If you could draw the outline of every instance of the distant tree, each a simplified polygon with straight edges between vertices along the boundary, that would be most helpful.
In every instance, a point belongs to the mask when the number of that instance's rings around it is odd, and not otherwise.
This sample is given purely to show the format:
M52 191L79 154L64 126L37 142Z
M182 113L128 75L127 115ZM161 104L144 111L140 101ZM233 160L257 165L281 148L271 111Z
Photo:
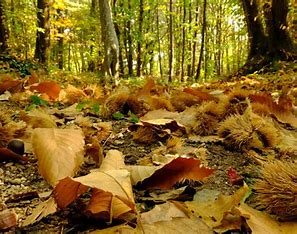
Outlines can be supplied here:
M114 24L113 24L111 11L108 0L100 0L99 3L100 20L101 24L101 31L102 41L104 45L104 54L105 52L103 68L104 73L111 76L115 78L117 78L118 74L119 52L119 45L117 36L115 30Z
M49 4L47 0L38 0L37 3L38 12L37 13L37 25L38 25L36 37L35 57L40 63L45 64L47 63L48 55L48 50L50 41L49 37L50 33L50 27L49 20L50 16L49 9Z
M207 25L206 18L206 12L207 4L207 0L204 0L203 7L203 20L201 32L202 37L201 42L200 54L198 63L196 72L195 81L198 81L200 77L202 62L203 53L204 47L205 39L206 23Z
M245 16L249 39L250 46L249 51L248 60L244 66L239 71L240 74L245 74L254 72L268 65L273 61L278 60L293 60L297 58L296 46L293 42L289 35L288 30L287 16L288 12L288 0L272 0L272 4L264 3L264 20L261 20L259 5L257 1L253 0L241 0ZM265 33L264 28L268 31Z
M0 0L0 53L5 53L7 51L8 47L7 43L8 37L9 36L8 31L6 19L5 12L5 8L4 6L5 2L4 0Z

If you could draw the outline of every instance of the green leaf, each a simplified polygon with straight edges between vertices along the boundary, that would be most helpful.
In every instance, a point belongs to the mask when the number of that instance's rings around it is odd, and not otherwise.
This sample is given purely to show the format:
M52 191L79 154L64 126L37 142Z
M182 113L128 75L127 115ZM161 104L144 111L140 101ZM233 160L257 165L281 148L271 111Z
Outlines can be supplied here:
M139 121L139 119L136 115L129 111L128 116L129 114L129 121L132 123L138 123Z
M83 102L79 103L76 105L76 110L79 112L83 110L87 103Z
M35 104L37 106L47 106L48 104L49 103L45 100L44 100L41 98L35 95L32 95L30 98L33 104Z
M92 110L95 114L99 114L100 109L100 105L98 103L94 103L91 108Z
M125 118L125 116L120 112L116 112L111 116L116 120L121 120Z

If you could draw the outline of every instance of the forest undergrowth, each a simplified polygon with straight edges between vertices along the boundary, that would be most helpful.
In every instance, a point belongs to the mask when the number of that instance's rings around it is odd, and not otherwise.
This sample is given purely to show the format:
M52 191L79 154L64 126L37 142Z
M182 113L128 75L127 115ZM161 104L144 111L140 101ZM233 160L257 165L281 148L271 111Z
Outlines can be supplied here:
M295 63L279 63L275 70L269 73L235 77L227 81L206 82L190 85L167 85L153 77L121 81L117 86L99 84L91 77L58 73L48 75L38 71L23 75L12 70L0 76L0 231L14 233L41 233L48 231L55 233L163 233L170 230L174 233L265 233L297 233L297 200L297 68Z

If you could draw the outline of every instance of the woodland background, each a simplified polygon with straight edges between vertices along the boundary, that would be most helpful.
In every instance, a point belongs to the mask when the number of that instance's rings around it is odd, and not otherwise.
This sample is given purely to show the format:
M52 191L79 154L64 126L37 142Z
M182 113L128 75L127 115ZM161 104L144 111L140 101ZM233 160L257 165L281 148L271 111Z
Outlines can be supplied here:
M9 57L2 57L2 61L16 59L34 61L39 63L50 72L59 69L71 73L94 72L99 75L108 72L108 47L116 46L115 55L116 71L111 72L120 77L151 76L162 77L170 81L199 80L211 80L216 77L233 75L245 65L241 73L249 73L262 68L277 60L296 60L296 37L297 33L296 18L296 3L286 0L260 1L246 0L174 0L167 1L161 0L111 0L58 0L52 1L40 0L36 1L20 0L0 0L0 19L1 53Z

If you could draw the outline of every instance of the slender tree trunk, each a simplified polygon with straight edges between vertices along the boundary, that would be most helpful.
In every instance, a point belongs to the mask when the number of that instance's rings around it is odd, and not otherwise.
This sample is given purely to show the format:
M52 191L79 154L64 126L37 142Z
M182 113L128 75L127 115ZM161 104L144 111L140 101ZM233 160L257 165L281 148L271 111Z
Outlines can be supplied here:
M203 18L202 27L201 36L202 34L201 44L199 60L196 72L195 80L196 82L198 81L200 77L202 61L204 46L205 39L206 23L206 14L207 0L204 0L203 7Z
M128 72L129 76L133 76L133 50L132 46L131 25L131 19L128 19L127 25L126 29L127 28L126 32L127 34L127 38L128 52L127 56L128 66ZM131 11L131 0L128 0L128 9L130 13Z
M5 4L4 0L0 0L0 54L8 52L7 51L8 47L7 42L9 35L8 31L6 18L5 13L5 9L4 4Z
M122 35L119 26L117 22L115 22L114 25L116 34L118 39L119 47L119 77L122 77L124 74L124 66L122 50L122 45L121 41ZM123 8L123 4L121 0L117 8L121 9ZM115 8L117 6L116 3L117 0L114 0L113 4ZM117 15L117 13L115 10L114 12L114 16L116 19Z
M35 55L34 57L41 63L45 65L47 64L48 54L48 50L50 41L49 39L50 31L50 27L49 23L50 15L48 1L46 0L38 0L37 5L38 9L37 16L37 24L39 29L37 29Z
M60 26L59 25L58 31L59 35L58 36L58 51L57 55L58 59L58 67L59 69L63 69L64 59L64 54L63 56L64 48L64 28ZM63 14L61 10L60 9L57 11L58 15L58 19L62 18L63 16Z
M159 67L160 75L162 78L163 74L162 62L161 51L161 47L160 34L159 25L160 27L159 22L159 11L157 8L157 13L156 17L157 23L157 31L158 47L158 53Z
M184 69L185 53L186 36L186 30L185 26L186 22L186 0L184 0L183 3L183 11L182 28L182 50L181 67L181 82L184 82Z
M196 0L195 15L195 23L194 36L193 34L194 41L192 49L192 57L191 72L190 77L193 77L195 69L196 61L196 54L197 42L198 26L199 4L199 0Z
M104 52L105 54L103 68L104 73L108 75L117 79L118 75L118 71L119 51L119 45L118 40L112 19L111 10L109 5L108 0L100 0L99 3L100 20L101 24L101 31L102 39L104 46Z
M142 58L142 35L143 21L144 5L143 0L140 0L139 3L139 9L138 26L138 30L139 36L137 44L137 75L138 77L141 76L141 72Z
M169 69L168 76L169 74L168 80L171 84L172 81L173 67L173 56L174 52L173 43L173 15L172 17L173 11L173 1L171 0L169 2L169 35Z

